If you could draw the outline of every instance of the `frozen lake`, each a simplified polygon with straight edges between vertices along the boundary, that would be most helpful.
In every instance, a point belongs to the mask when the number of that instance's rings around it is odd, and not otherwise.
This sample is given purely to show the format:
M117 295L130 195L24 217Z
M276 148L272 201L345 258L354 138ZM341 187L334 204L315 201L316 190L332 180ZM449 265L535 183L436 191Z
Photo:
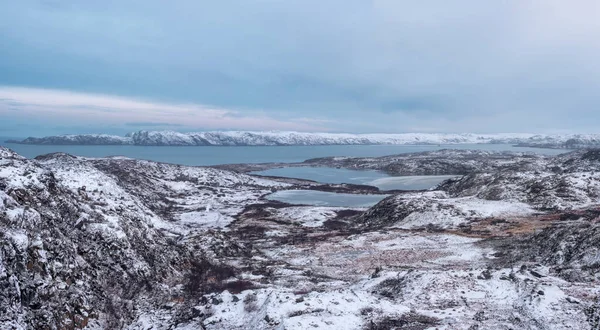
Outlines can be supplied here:
M382 190L420 190L432 188L443 181L456 176L416 176L392 177L383 172L372 170L362 171L339 168L317 167L284 167L255 172L251 173L261 175L287 177L311 180L323 183L327 183L338 184L343 183L375 186Z
M371 195L349 194L325 192L308 190L287 190L285 191L280 191L267 196L267 199L298 205L311 205L318 206L341 207L370 207L376 204L389 195Z

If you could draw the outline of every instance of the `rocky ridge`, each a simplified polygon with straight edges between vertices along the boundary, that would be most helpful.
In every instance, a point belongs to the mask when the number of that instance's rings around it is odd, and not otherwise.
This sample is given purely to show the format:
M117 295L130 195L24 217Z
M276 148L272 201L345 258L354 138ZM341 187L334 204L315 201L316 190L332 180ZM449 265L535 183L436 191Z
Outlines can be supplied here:
M166 303L184 294L176 287L188 285L195 268L203 267L202 271L219 268L225 259L247 256L247 248L226 237L227 233L211 231L211 227L219 227L218 221L208 213L190 223L174 220L194 209L193 200L177 200L182 191L195 189L194 194L215 197L210 201L216 210L235 200L236 196L245 193L248 202L283 184L210 169L194 169L120 159L86 160L63 154L48 155L35 160L27 160L6 149L1 149L0 172L1 263L0 276L2 283L2 327L31 328L123 328L142 310ZM148 186L162 190L161 196L153 195ZM226 222L227 214L216 213ZM195 186L185 175L193 175ZM198 295L208 288L198 288ZM198 180L207 180L204 187ZM107 166L114 169L103 173ZM246 189L236 189L242 183ZM142 178L135 174L146 173Z

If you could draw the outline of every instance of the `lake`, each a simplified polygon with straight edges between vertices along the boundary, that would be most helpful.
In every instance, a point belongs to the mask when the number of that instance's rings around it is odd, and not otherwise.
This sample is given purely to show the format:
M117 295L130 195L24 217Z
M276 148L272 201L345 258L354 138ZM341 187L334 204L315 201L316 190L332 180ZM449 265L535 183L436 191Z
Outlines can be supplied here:
M370 207L376 204L388 196L389 195L371 195L349 194L305 190L288 190L284 191L279 191L265 197L268 199L296 205L308 205L334 207Z
M375 186L382 190L420 190L432 188L443 181L456 176L414 176L392 177L380 171L370 170L360 171L340 168L316 167L286 167L254 172L250 174L273 176L288 177L318 181L316 182L338 184L343 183Z
M566 152L565 150L513 147L512 145L494 144L452 145L432 146L366 145L314 146L187 146L183 147L125 146L82 146L26 145L6 143L1 140L0 145L7 147L26 157L31 158L41 155L54 152L63 152L78 156L91 157L122 156L133 158L185 165L200 166L206 166L222 164L282 162L286 163L301 162L307 159L314 158L332 156L365 157L374 157L397 154L445 149L469 149L499 151L533 152L544 154L557 154Z
M414 176L392 177L383 172L371 170L363 171L322 167L287 167L255 172L253 174L288 177L307 179L324 183L342 183L361 184L375 186L382 190L420 190L432 188L443 181L456 176ZM386 197L388 195L370 195L335 193L309 190L285 190L268 195L266 199L294 204L335 207L371 207Z

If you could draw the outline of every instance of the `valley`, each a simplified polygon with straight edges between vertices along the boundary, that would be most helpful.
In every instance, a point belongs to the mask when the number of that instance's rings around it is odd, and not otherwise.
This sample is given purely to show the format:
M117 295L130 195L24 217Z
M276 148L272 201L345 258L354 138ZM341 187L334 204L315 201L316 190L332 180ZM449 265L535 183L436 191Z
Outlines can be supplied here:
M597 329L600 324L600 151L582 150L556 156L521 153L464 150L445 150L371 158L340 157L315 159L293 165L381 171L394 177L439 175L450 177L429 189L388 191L364 184L324 183L298 178L250 175L246 172L282 167L277 164L251 164L204 167L183 166L121 157L87 158L58 153L27 159L7 148L0 148L0 307L0 327L12 329L44 328L129 329L490 329ZM303 191L376 197L383 200L370 206L295 205L268 199L271 194Z

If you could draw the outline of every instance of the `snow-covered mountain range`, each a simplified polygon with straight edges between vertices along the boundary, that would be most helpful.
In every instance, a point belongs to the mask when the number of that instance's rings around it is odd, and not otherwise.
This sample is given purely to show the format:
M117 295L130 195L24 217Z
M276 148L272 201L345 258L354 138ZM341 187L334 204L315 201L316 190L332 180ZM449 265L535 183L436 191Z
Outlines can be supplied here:
M427 145L468 144L515 144L523 146L562 148L575 148L600 146L600 134L579 134L545 135L522 133L488 134L481 134L465 133L461 134L441 133L366 134L327 133L285 132L214 131L210 132L182 133L170 131L137 131L124 137L104 134L64 135L38 138L32 137L19 141L9 141L13 143L51 145L127 145L150 146L284 146L307 145Z

